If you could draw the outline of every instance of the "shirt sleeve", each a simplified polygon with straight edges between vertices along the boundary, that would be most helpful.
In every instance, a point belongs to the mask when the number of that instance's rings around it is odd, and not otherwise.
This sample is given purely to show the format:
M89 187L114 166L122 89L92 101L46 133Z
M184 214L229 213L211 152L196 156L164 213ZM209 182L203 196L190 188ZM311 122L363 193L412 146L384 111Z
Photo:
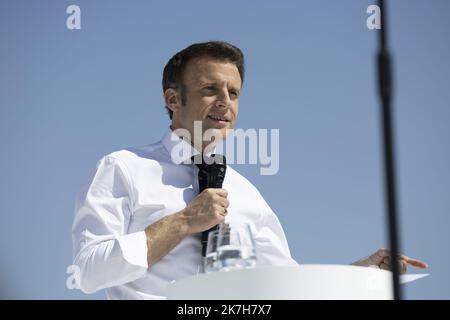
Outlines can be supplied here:
M282 227L275 213L271 209L267 203L263 200L263 202L265 207L263 211L264 213L263 222L261 228L255 236L255 248L257 255L257 266L298 266L298 262L293 259Z
M79 271L77 282L80 289L86 293L91 293L99 290L133 281L145 275L148 267L147 260L147 249L146 236L144 231L127 234L127 230L132 210L133 201L131 183L126 169L116 157L106 156L98 162L96 171L84 192L78 197L75 207L75 216L72 231L74 265L78 267Z

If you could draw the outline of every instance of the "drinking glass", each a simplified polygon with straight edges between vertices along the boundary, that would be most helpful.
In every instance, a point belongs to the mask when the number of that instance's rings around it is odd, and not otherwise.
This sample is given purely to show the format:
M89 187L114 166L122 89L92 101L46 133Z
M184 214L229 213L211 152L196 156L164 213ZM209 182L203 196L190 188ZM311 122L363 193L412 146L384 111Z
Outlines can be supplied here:
M255 267L256 263L256 257L254 241L250 226L248 223L232 223L230 224L220 224L217 234L217 243L216 268L220 271L229 271Z
M214 230L209 232L206 250L206 254L204 262L204 272L207 273L215 272L219 270L218 268L217 259L217 247L219 235L219 230Z

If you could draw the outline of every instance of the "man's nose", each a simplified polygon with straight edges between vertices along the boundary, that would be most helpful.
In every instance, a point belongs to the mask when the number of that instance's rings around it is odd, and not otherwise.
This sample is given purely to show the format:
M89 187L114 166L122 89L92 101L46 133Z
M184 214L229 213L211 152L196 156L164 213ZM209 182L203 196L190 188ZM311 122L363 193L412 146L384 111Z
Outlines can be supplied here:
M225 90L221 90L219 95L218 98L216 105L220 107L226 108L230 106L231 100L229 95L228 90L224 89Z

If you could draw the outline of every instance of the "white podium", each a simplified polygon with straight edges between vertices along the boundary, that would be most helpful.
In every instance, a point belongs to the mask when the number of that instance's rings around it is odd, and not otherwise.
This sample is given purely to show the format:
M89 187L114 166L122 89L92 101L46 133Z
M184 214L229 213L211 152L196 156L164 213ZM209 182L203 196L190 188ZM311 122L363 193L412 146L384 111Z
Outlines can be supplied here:
M364 267L337 265L302 265L293 267L265 267L207 274L202 274L180 280L169 285L167 289L167 299L185 300L277 300L281 299L292 300L333 300L337 299L350 300L369 300L392 299L391 273L383 270Z

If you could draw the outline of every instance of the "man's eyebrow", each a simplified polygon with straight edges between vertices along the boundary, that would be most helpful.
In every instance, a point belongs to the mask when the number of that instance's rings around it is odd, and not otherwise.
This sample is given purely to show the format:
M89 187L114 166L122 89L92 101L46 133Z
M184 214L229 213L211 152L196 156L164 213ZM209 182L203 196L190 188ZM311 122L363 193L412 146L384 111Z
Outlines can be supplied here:
M211 85L218 85L219 83L218 81L212 80L200 80L199 82L199 86L202 87L208 86ZM229 90L233 90L237 92L238 93L240 93L240 89L237 87L232 85L228 87Z
M211 85L211 84L216 85L217 83L217 81L213 80L200 80L199 83L200 81L200 86Z

